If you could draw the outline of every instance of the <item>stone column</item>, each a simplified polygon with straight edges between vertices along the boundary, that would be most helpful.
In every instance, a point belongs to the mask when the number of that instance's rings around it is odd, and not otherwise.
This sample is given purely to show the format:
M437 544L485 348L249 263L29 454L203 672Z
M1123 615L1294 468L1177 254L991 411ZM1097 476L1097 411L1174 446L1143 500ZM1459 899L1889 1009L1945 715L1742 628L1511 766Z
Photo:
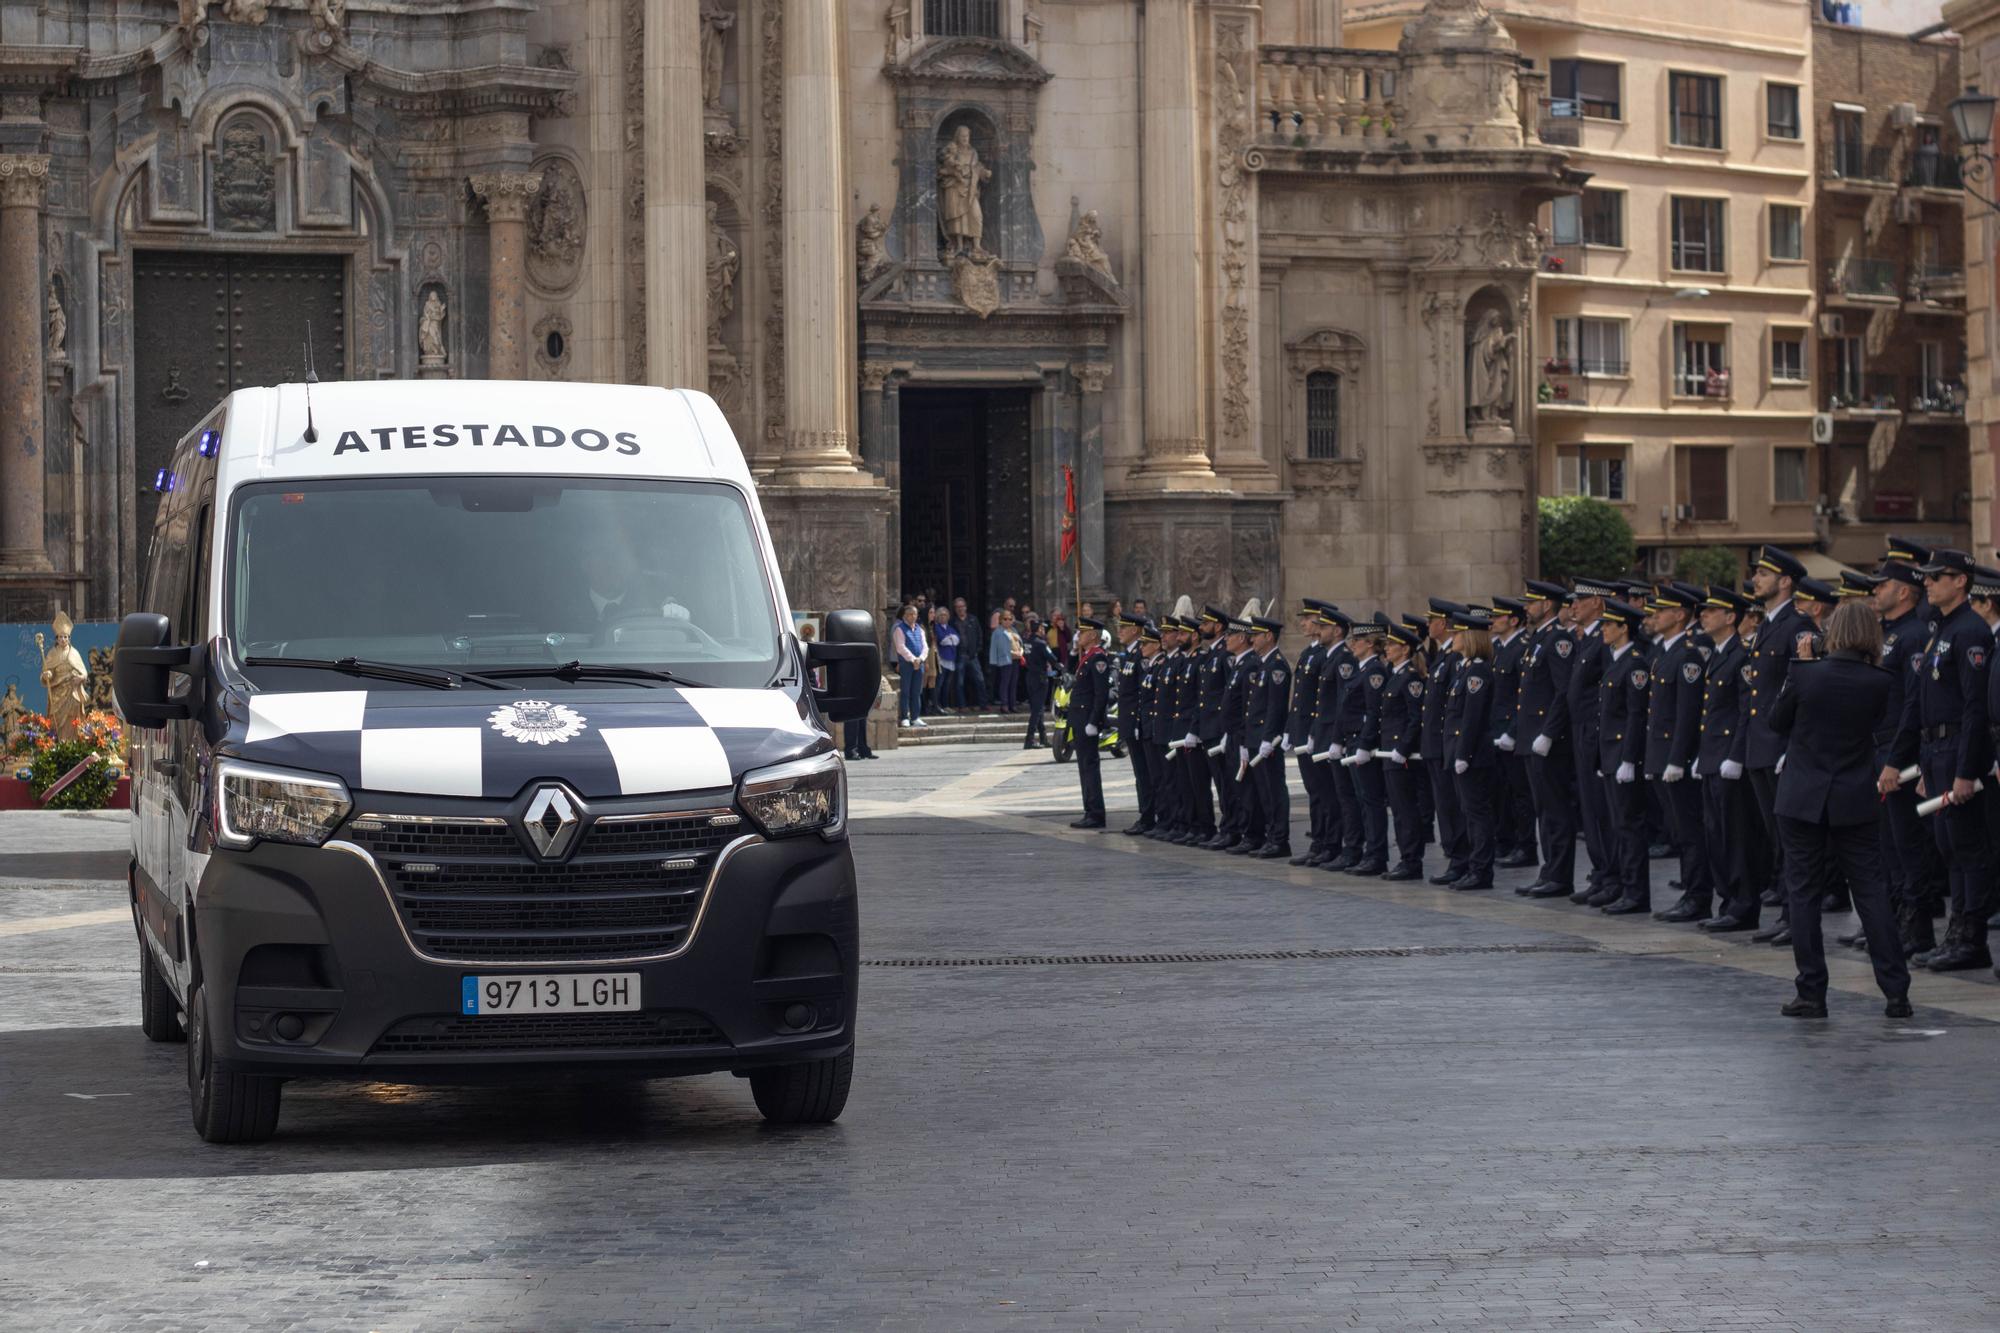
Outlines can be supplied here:
M43 350L44 346L40 211L48 180L50 157L39 154L0 154L0 569L24 572L50 571L44 532L45 491Z
M859 464L878 479L886 478L885 400L887 384L893 372L891 362L870 360L861 364Z
M525 327L527 212L540 190L542 178L538 172L501 171L471 175L470 185L486 204L489 222L489 320L488 377L494 379L525 379L527 332Z
M1076 474L1078 539L1082 565L1082 584L1085 598L1099 602L1108 596L1104 565L1104 447L1103 430L1104 390L1112 369L1108 363L1081 362L1072 364L1069 370L1079 385L1079 400Z
M692 0L683 3L646 5L644 20L644 217L648 383L708 390L706 246L700 6Z
M1195 77L1194 0L1155 0L1146 7L1142 53L1142 161L1144 356L1142 474L1158 483L1205 486L1215 483L1204 426L1206 371L1204 324L1199 160L1200 121Z
M778 479L795 484L854 484L870 480L855 469L848 434L855 398L851 232L844 212L846 125L839 40L841 19L839 0L785 0L783 25L784 123L782 154L783 177L785 434Z

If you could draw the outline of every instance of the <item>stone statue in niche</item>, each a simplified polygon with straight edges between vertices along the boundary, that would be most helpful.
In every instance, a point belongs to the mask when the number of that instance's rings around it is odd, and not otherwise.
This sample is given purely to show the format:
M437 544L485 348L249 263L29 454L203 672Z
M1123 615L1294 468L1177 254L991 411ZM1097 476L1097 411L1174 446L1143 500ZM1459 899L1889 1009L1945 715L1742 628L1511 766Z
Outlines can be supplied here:
M421 371L441 374L447 360L444 327L446 316L446 305L439 289L433 288L426 293L419 320L418 337Z
M721 325L734 309L734 287L740 264L739 249L719 222L717 205L710 201L706 206L708 237L706 269L708 298L708 340L711 347L722 346Z
M865 284L878 275L889 263L885 240L888 227L882 216L879 204L872 204L857 225L857 268L860 281Z
M736 22L736 16L712 0L704 0L700 13L701 30L700 45L703 102L705 110L712 116L723 113L723 85L727 40L725 35Z
M945 257L967 254L983 260L983 212L979 196L980 187L993 176L991 170L983 165L971 140L969 126L960 125L954 130L952 138L940 151L938 161L938 193L940 212L940 226L945 242Z
M1514 412L1514 362L1518 334L1510 329L1499 311L1489 309L1481 316L1468 341L1468 415L1471 422L1491 425L1511 425Z
M1114 281L1108 257L1102 246L1101 224L1096 210L1087 210L1081 214L1067 243L1066 252L1069 258L1074 259L1101 274L1105 279Z
M264 232L276 229L275 174L264 134L252 123L240 119L224 128L214 170L214 193L216 224L219 230L235 232Z
M264 22L271 4L271 0L223 0L222 15L227 21L249 25L260 25Z
M52 363L62 363L67 361L66 350L67 322L66 315L57 291L52 282L48 295L47 306L47 360Z

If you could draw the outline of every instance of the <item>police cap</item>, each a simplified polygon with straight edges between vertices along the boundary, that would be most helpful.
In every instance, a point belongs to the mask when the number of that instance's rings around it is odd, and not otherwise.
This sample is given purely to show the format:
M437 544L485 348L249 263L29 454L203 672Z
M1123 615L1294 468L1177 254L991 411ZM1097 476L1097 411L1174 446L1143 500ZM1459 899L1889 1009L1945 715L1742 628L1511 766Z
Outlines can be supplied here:
M1490 599L1495 614L1512 616L1517 618L1524 617L1526 609L1524 602L1520 599L1503 596L1495 596Z
M1818 579L1807 578L1796 581L1794 592L1795 600L1803 602L1814 603L1830 606L1837 604L1839 597L1833 588Z
M2000 600L2000 571L1986 565L1974 565L1969 595Z
M1923 576L1916 566L1900 560L1891 559L1883 561L1878 570L1879 582L1902 582L1919 589L1923 587Z
M1931 547L1899 534L1889 534L1884 560L1897 561L1916 567L1930 563L1933 552Z
M1254 632L1267 632L1275 635L1282 634L1284 627L1282 621L1267 616L1251 617L1248 623Z
M1884 580L1879 577L1855 571L1843 569L1835 591L1840 600L1869 597Z
M1525 599L1531 601L1548 601L1561 602L1567 597L1567 590L1557 583L1535 580L1527 580L1525 586Z
M1617 600L1606 600L1603 613L1605 618L1622 624L1629 630L1635 631L1640 628L1645 614L1643 610Z
M1575 581L1573 597L1593 597L1605 599L1617 599L1622 591L1622 581L1579 576Z
M1967 552L1951 548L1938 548L1932 551L1930 560L1919 567L1919 571L1926 579L1944 574L1959 574L1970 578L1974 571L1975 563Z
M1762 568L1796 581L1806 577L1806 569L1798 559L1783 549L1772 545L1759 546L1753 566L1757 568Z

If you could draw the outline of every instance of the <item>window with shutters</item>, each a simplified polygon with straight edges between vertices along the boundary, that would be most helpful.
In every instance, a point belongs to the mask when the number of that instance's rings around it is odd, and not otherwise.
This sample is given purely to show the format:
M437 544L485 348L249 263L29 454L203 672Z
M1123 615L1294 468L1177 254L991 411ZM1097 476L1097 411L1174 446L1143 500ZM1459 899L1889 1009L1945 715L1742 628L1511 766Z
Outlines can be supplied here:
M1723 146L1721 122L1722 80L1714 76L1674 72L1670 76L1670 141L1674 146L1719 149Z
M996 38L1000 36L1000 0L924 0L924 33L931 36L972 36Z
M1773 450L1773 503L1805 503L1809 497L1809 453L1807 449L1794 447L1778 447Z
M1582 495L1613 502L1626 501L1626 471L1628 447L1624 445L1593 444L1560 447L1557 454L1559 494Z
M1307 458L1312 459L1335 459L1340 457L1340 420L1341 376L1329 371L1313 371L1306 376Z
M1730 449L1725 446L1682 446L1677 449L1677 485L1684 516L1691 521L1728 521L1731 512Z
M1622 67L1610 62L1566 58L1550 60L1550 96L1557 114L1577 115L1586 118L1617 120L1622 118L1620 90Z

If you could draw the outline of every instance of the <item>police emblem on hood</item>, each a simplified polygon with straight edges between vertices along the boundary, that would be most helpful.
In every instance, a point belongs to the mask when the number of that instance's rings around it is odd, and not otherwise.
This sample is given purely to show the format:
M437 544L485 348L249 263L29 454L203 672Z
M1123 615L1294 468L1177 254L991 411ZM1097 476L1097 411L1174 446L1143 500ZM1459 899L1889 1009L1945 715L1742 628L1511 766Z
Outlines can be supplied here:
M504 736L524 744L531 743L544 746L554 743L566 743L583 732L587 719L568 706L546 700L524 699L500 707L489 715L489 725Z

